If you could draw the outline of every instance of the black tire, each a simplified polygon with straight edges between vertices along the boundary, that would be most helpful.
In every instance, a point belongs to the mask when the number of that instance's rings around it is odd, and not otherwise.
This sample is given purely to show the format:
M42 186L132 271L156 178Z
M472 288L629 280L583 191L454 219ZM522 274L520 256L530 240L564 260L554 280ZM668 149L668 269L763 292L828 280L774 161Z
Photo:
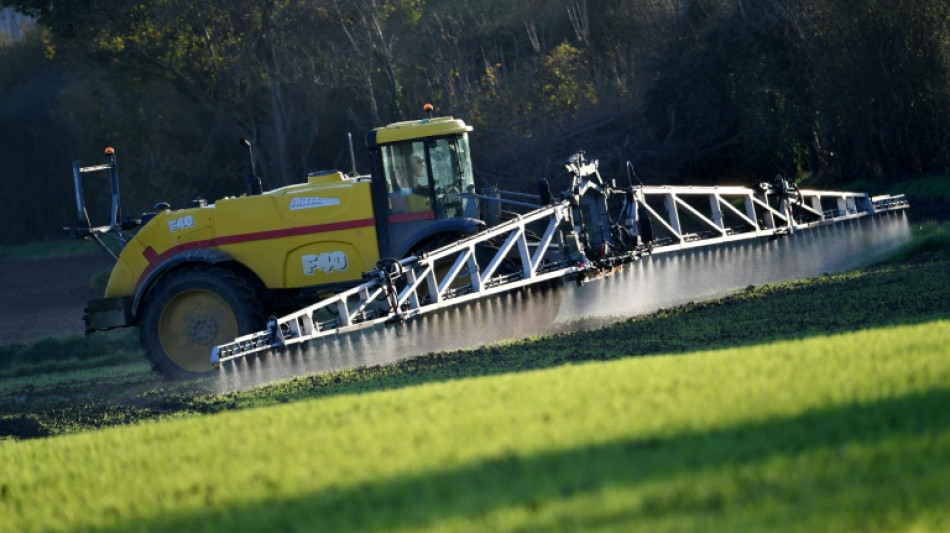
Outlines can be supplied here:
M171 273L157 285L145 300L140 327L140 338L146 355L157 371L171 378L190 378L210 374L213 370L210 361L211 351L214 346L230 342L237 336L264 329L265 319L261 304L252 287L241 277L226 269L190 267Z

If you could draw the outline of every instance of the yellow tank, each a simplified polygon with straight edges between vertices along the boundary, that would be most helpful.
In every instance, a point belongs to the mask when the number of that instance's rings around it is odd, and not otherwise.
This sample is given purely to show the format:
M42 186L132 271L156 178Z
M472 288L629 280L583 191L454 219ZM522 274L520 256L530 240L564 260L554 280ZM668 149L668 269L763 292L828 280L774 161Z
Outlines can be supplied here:
M158 213L123 250L111 276L105 292L106 298L133 295L153 272L172 258L186 252L217 250L226 254L255 274L267 289L279 289L331 284L359 280L362 273L373 269L380 258L369 181L345 177L341 172L308 178L308 183L285 187L256 195L221 199L213 205Z

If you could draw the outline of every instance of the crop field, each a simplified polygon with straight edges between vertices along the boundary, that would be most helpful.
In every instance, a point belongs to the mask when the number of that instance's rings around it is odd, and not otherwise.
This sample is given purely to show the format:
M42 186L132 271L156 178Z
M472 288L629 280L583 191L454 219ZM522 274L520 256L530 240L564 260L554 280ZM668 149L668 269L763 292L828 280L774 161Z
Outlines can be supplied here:
M598 329L423 356L392 365L313 375L231 394L212 394L213 381L164 382L149 372L130 335L67 339L0 347L0 455L0 530L468 531L575 530L660 531L950 531L950 291L950 240L946 225L927 224L894 260L851 272L755 288L725 298L668 309Z

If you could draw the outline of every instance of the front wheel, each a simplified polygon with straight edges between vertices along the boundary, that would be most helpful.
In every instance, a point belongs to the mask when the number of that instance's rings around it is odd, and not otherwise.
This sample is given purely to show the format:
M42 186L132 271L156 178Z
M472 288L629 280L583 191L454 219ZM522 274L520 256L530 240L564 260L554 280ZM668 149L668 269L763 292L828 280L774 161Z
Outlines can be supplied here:
M227 270L218 268L189 268L171 274L161 282L147 298L140 326L140 337L147 356L158 371L170 377L181 378L194 377L209 373L213 370L210 361L211 351L214 346L226 343L241 335L262 329L265 321L261 305L253 290L244 279Z

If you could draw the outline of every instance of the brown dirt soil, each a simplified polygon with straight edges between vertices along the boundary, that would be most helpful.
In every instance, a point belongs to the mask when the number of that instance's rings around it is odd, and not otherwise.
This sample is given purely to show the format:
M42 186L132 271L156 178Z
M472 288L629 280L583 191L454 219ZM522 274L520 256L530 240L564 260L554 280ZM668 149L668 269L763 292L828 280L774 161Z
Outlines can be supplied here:
M50 336L80 335L84 333L83 313L87 300L102 297L91 285L93 274L111 269L112 263L103 253L86 255L20 259L16 258L0 259L0 344L31 341Z

